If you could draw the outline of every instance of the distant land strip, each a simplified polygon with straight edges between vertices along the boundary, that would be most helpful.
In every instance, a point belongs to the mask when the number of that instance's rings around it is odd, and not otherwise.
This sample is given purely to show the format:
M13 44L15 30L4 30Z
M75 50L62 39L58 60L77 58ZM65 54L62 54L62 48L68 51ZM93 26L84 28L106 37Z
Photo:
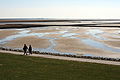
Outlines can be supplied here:
M120 26L116 26L112 25L113 26L105 26L94 24L68 24L62 25L64 24L60 25L62 24L52 24L54 25L50 24L51 25L47 24L3 24L5 25L0 25L0 29L4 29L15 28L24 28L37 27L41 27L54 26L67 26L80 27L116 27L120 28Z
M32 20L27 19L23 20L19 19L20 20L16 19L0 19L0 29L4 29L15 28L26 28L35 27L39 27L54 26L71 26L75 27L73 26L77 27L119 27L120 28L120 19L75 19L77 20L73 19L74 20L70 19L72 20L66 20L68 19L64 20L66 19L61 20L55 19L51 20L53 19L49 20L51 19L41 20L34 20L30 19ZM114 21L112 22L103 22L101 23L95 21ZM90 22L88 21L93 21L93 23L86 23L86 21ZM34 22L31 24L27 23L28 22ZM65 22L69 22L67 24L65 23L64 25L64 21ZM40 22L46 22L46 24L42 23ZM62 24L59 24L59 22L63 22ZM25 24L20 22L26 22ZM56 23L52 23L53 22L58 22ZM116 26L116 24L119 24L119 25ZM37 24L35 22L39 22ZM51 24L48 24L50 23L51 21ZM118 22L113 22L116 21ZM103 25L106 24L108 25ZM49 23L47 23L48 21Z
M25 20L21 19L0 19L0 22L67 22L80 21L120 21L120 19L45 19L39 20L40 19L33 20L35 19L31 20L33 19L28 20L30 19L23 19Z

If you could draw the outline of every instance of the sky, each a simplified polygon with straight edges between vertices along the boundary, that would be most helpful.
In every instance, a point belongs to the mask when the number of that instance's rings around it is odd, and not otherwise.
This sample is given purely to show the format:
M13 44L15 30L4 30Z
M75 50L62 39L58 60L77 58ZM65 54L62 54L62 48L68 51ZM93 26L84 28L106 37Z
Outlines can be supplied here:
M0 18L61 18L78 19L120 19L120 0L0 0Z

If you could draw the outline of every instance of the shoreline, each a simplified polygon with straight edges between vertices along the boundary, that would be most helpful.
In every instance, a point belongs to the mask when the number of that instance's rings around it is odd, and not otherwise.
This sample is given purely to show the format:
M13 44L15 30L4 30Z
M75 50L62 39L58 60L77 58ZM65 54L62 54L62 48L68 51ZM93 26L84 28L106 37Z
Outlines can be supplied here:
M39 54L45 55L58 56L66 57L70 58L74 58L81 59L79 58L85 59L96 60L107 61L120 62L120 58L114 58L104 57L92 56L78 55L74 54L76 55L70 54L66 54L54 53L46 52L34 51L33 49L33 54L36 54L41 55ZM6 48L0 47L0 51L5 51L9 52L10 51L15 52L19 52L23 53L23 50L19 49L12 49L8 48L10 49Z
M96 30L96 28L74 28L76 29L69 27L64 28L54 27L46 27L48 28L39 29L35 29L33 28L20 30L19 32L12 36L12 34L9 38L9 36L7 37L7 35L9 32L9 31L0 30L4 32L4 34L3 37L6 37L8 38L3 39L3 42L7 41L9 42L5 43L3 43L5 44L0 46L2 47L6 47L7 49L7 45L10 48L18 48L18 49L22 47L24 43L31 44L32 44L35 49L33 50L40 50L46 52L57 53L55 52L64 53L72 53L86 55L97 56L113 58L120 58L120 56L119 52L116 52L116 48L112 47L109 48L109 46L117 44L112 43L109 45L107 45L108 47L106 47L106 45L107 44L103 43L104 39L103 41L100 39L99 38L100 35L96 35L97 33L96 34L95 32L95 36L91 34L84 34L92 30ZM92 42L88 40L89 39L93 41L97 41L97 43L90 44L87 42ZM115 32L116 31L115 27L114 29L110 28L111 29ZM107 30L104 28L100 28L100 30L103 29ZM83 41L81 40L87 40L89 41ZM26 32L25 33L21 34L22 32ZM102 49L100 46L103 46ZM101 36L101 38L103 37L105 36ZM106 40L108 39L110 38L106 38ZM116 29L119 30L119 28ZM12 29L9 30L12 31ZM95 37L98 36L98 38ZM6 33L6 36L4 36L5 35ZM11 39L10 41L8 40ZM48 43L49 40L49 45ZM38 43L33 43L36 42ZM17 36L18 34L18 38ZM98 46L96 46L97 44ZM118 48L117 50L119 50ZM91 47L92 46L94 47Z
M83 58L77 58L65 56L61 56L55 55L57 56L53 55L41 54L31 54L33 55L29 55L27 56L38 57L46 58L55 59L63 60L74 61L83 62L96 63L101 64L114 65L120 65L120 62L116 61L113 61L101 60L90 59L88 58L89 59ZM5 53L14 54L19 55L23 55L23 52L19 52L11 51L0 50L0 52L4 54Z

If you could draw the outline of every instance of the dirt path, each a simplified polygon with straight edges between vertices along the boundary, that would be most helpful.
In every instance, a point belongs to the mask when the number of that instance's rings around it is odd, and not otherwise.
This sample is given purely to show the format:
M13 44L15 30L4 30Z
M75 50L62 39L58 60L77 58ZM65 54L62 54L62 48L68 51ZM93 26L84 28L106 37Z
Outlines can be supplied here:
M38 57L47 58L58 59L63 60L76 61L81 62L85 62L98 63L103 64L116 65L120 65L120 62L111 61L99 60L90 59L78 58L74 58L61 56L45 55L41 54L33 54L31 55L27 55L29 56ZM24 53L20 52L8 51L0 50L1 53L8 53L20 55L24 55L22 54Z

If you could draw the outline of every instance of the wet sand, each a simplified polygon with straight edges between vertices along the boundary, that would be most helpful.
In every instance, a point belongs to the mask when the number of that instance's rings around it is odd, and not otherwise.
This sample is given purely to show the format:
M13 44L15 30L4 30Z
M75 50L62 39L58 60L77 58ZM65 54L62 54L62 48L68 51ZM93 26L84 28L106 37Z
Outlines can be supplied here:
M119 49L120 49L120 41L105 41L103 42L109 46L114 47L115 47Z
M14 35L20 31L14 30L0 30L0 39L2 39L8 36L13 35Z
M111 33L111 35L102 34L101 36L102 36L110 40L114 40L115 41L119 40L120 42L120 37L117 33L114 37ZM116 36L117 36L117 37L116 38Z
M102 38L103 37L107 39L108 40L103 40L102 42L107 45L113 47L119 48L120 50L120 28L110 28L106 29L101 29L105 32L107 33L101 34Z
M54 29L47 29L49 30L44 29L42 30L31 30L31 33L43 33L56 32L60 30L54 30L56 29L52 30Z
M120 54L115 53L113 52L107 51L103 49L96 48L89 46L85 44L79 40L75 39L62 38L57 40L56 39L57 45L55 49L62 52L69 52L74 53L83 54L86 55L84 54L88 55L99 56L109 57L107 56L112 57L118 58L119 56L120 58Z
M35 36L30 36L26 37L18 38L9 42L3 45L7 47L18 48L22 48L24 44L31 45L32 45L33 48L47 48L50 44L48 40L49 39L41 39Z
M74 53L86 55L101 56L108 57L119 58L120 56L119 52L114 52L107 50L95 47L88 45L81 41L81 37L83 39L91 39L99 42L106 45L110 46L111 48L115 48L120 49L120 41L114 41L116 40L120 40L119 38L112 40L112 41L108 39L113 39L113 36L111 34L117 35L117 36L120 34L116 34L114 33L120 30L119 28L93 28L87 27L89 28L84 28L62 27L58 27L56 30L56 27L52 27L54 28L42 28L38 29L33 28L27 29L25 30L32 30L26 34L33 33L43 33L41 34L47 33L51 33L49 34L45 34L45 35L41 37L35 36L30 36L18 38L11 41L9 41L5 44L3 46L7 47L18 48L22 48L25 43L28 45L30 45L30 44L35 48L48 48L54 42L54 49L61 52L65 53ZM5 30L1 31L1 33L6 35L2 36L4 35L0 35L0 38L5 38L7 36L14 34L16 34L17 30L13 30L8 31ZM98 29L103 31L103 33L98 33L94 36L92 32L89 34L88 32L91 30L95 30L93 29ZM96 36L98 37L100 36L104 38L108 38L105 40L104 40L94 37ZM60 31L68 31L64 33L57 33ZM52 42L50 44L50 40L54 40L54 41ZM73 33L76 35L73 35L71 33ZM110 34L109 36L105 34ZM76 38L71 38L71 37L75 37ZM54 39L55 38L56 38L55 41ZM71 34L72 35L68 35L70 34Z
M100 29L108 33L115 33L120 30L120 28L102 28Z
M89 28L90 27L83 28L85 27L81 28L83 27L71 30L72 33L82 33L86 32Z
M47 34L49 35L45 35L44 37L55 38L61 38L59 37L63 34Z
M79 35L75 35L75 37L82 38L90 38L92 39L95 38L90 35L85 34L81 34Z
M101 35L109 40L103 40L102 42L108 45L113 47L117 47L120 48L120 36L117 35L117 34L114 36L102 34L104 35ZM115 37L116 36L118 37Z

